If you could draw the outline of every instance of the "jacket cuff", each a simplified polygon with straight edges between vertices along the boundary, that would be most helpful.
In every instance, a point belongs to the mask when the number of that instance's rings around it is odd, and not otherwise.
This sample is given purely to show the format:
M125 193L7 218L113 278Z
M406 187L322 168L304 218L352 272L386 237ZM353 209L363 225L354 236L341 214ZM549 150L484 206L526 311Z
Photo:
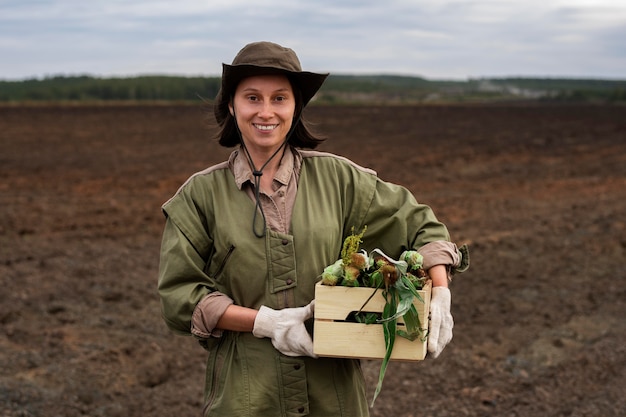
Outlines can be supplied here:
M434 241L423 246L417 251L424 257L423 268L427 270L436 265L446 265L448 270L448 279L450 280L455 273L463 272L469 268L469 249L466 245L462 245L459 249L454 243L446 241Z
M204 297L196 306L192 314L191 329L191 333L195 336L202 339L207 339L212 336L215 337L222 337L222 330L216 328L217 323L228 307L234 303L230 297L220 292L212 292Z

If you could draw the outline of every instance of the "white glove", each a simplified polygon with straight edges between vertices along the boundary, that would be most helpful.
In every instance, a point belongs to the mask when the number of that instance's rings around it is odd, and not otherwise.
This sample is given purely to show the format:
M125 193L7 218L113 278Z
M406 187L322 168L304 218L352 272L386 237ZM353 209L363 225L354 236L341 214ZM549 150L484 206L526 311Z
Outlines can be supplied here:
M434 358L438 357L444 348L452 340L453 318L450 311L451 301L451 295L450 290L446 287L433 287L430 304L430 318L427 349L432 354Z
M266 337L271 338L273 346L283 354L289 356L309 356L314 358L318 357L313 352L313 343L311 337L305 328L304 321L313 317L314 307L314 301L304 307L294 308L287 308L279 310L274 310L265 306L261 306L255 320L253 328L253 336L260 338Z

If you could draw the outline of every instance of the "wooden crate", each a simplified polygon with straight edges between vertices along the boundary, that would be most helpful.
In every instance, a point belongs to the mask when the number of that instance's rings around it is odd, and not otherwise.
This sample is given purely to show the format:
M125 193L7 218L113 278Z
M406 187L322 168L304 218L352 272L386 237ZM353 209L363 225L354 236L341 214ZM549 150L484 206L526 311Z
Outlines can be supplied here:
M382 324L367 324L345 321L350 313L358 311L372 294L373 288L357 288L341 286L328 286L318 283L315 289L314 340L314 353L319 356L370 359L382 359L386 352ZM424 359L426 355L426 342L420 340L410 341L397 335L390 359L395 360L415 361ZM414 301L422 327L427 331L429 309L431 293L431 281L419 292L424 302L418 300ZM382 290L377 290L377 294L370 299L362 310L369 312L382 312L386 301L381 294ZM399 327L404 322L400 318Z

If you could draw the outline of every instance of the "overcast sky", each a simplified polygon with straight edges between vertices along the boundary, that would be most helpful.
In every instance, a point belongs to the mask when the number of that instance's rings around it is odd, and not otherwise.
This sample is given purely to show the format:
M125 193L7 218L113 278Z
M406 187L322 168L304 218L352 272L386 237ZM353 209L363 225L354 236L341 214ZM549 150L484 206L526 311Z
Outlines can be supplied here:
M242 0L0 0L0 80L61 75L128 76L150 74L219 76L222 62L230 63L240 48L250 41L270 40L296 49L305 70L329 72L337 74L397 74L422 76L431 79L462 79L487 76L570 77L626 79L626 0L619 0Z

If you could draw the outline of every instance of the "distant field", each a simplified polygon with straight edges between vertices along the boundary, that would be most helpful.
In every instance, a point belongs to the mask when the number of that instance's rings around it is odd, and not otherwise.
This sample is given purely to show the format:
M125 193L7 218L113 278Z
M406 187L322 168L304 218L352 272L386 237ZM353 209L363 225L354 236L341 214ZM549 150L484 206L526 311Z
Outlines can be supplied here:
M545 79L521 78L480 78L463 81L441 80L429 80L418 77L383 75L360 76L342 75L331 75L315 98L315 102L329 104L339 103L396 104L438 102L447 103L535 100L565 102L626 102L626 80ZM87 76L69 77L60 76L41 79L33 79L18 81L0 81L0 102L49 101L170 101L187 102L210 101L215 97L219 88L220 79L216 77L184 77L150 76L104 79Z

